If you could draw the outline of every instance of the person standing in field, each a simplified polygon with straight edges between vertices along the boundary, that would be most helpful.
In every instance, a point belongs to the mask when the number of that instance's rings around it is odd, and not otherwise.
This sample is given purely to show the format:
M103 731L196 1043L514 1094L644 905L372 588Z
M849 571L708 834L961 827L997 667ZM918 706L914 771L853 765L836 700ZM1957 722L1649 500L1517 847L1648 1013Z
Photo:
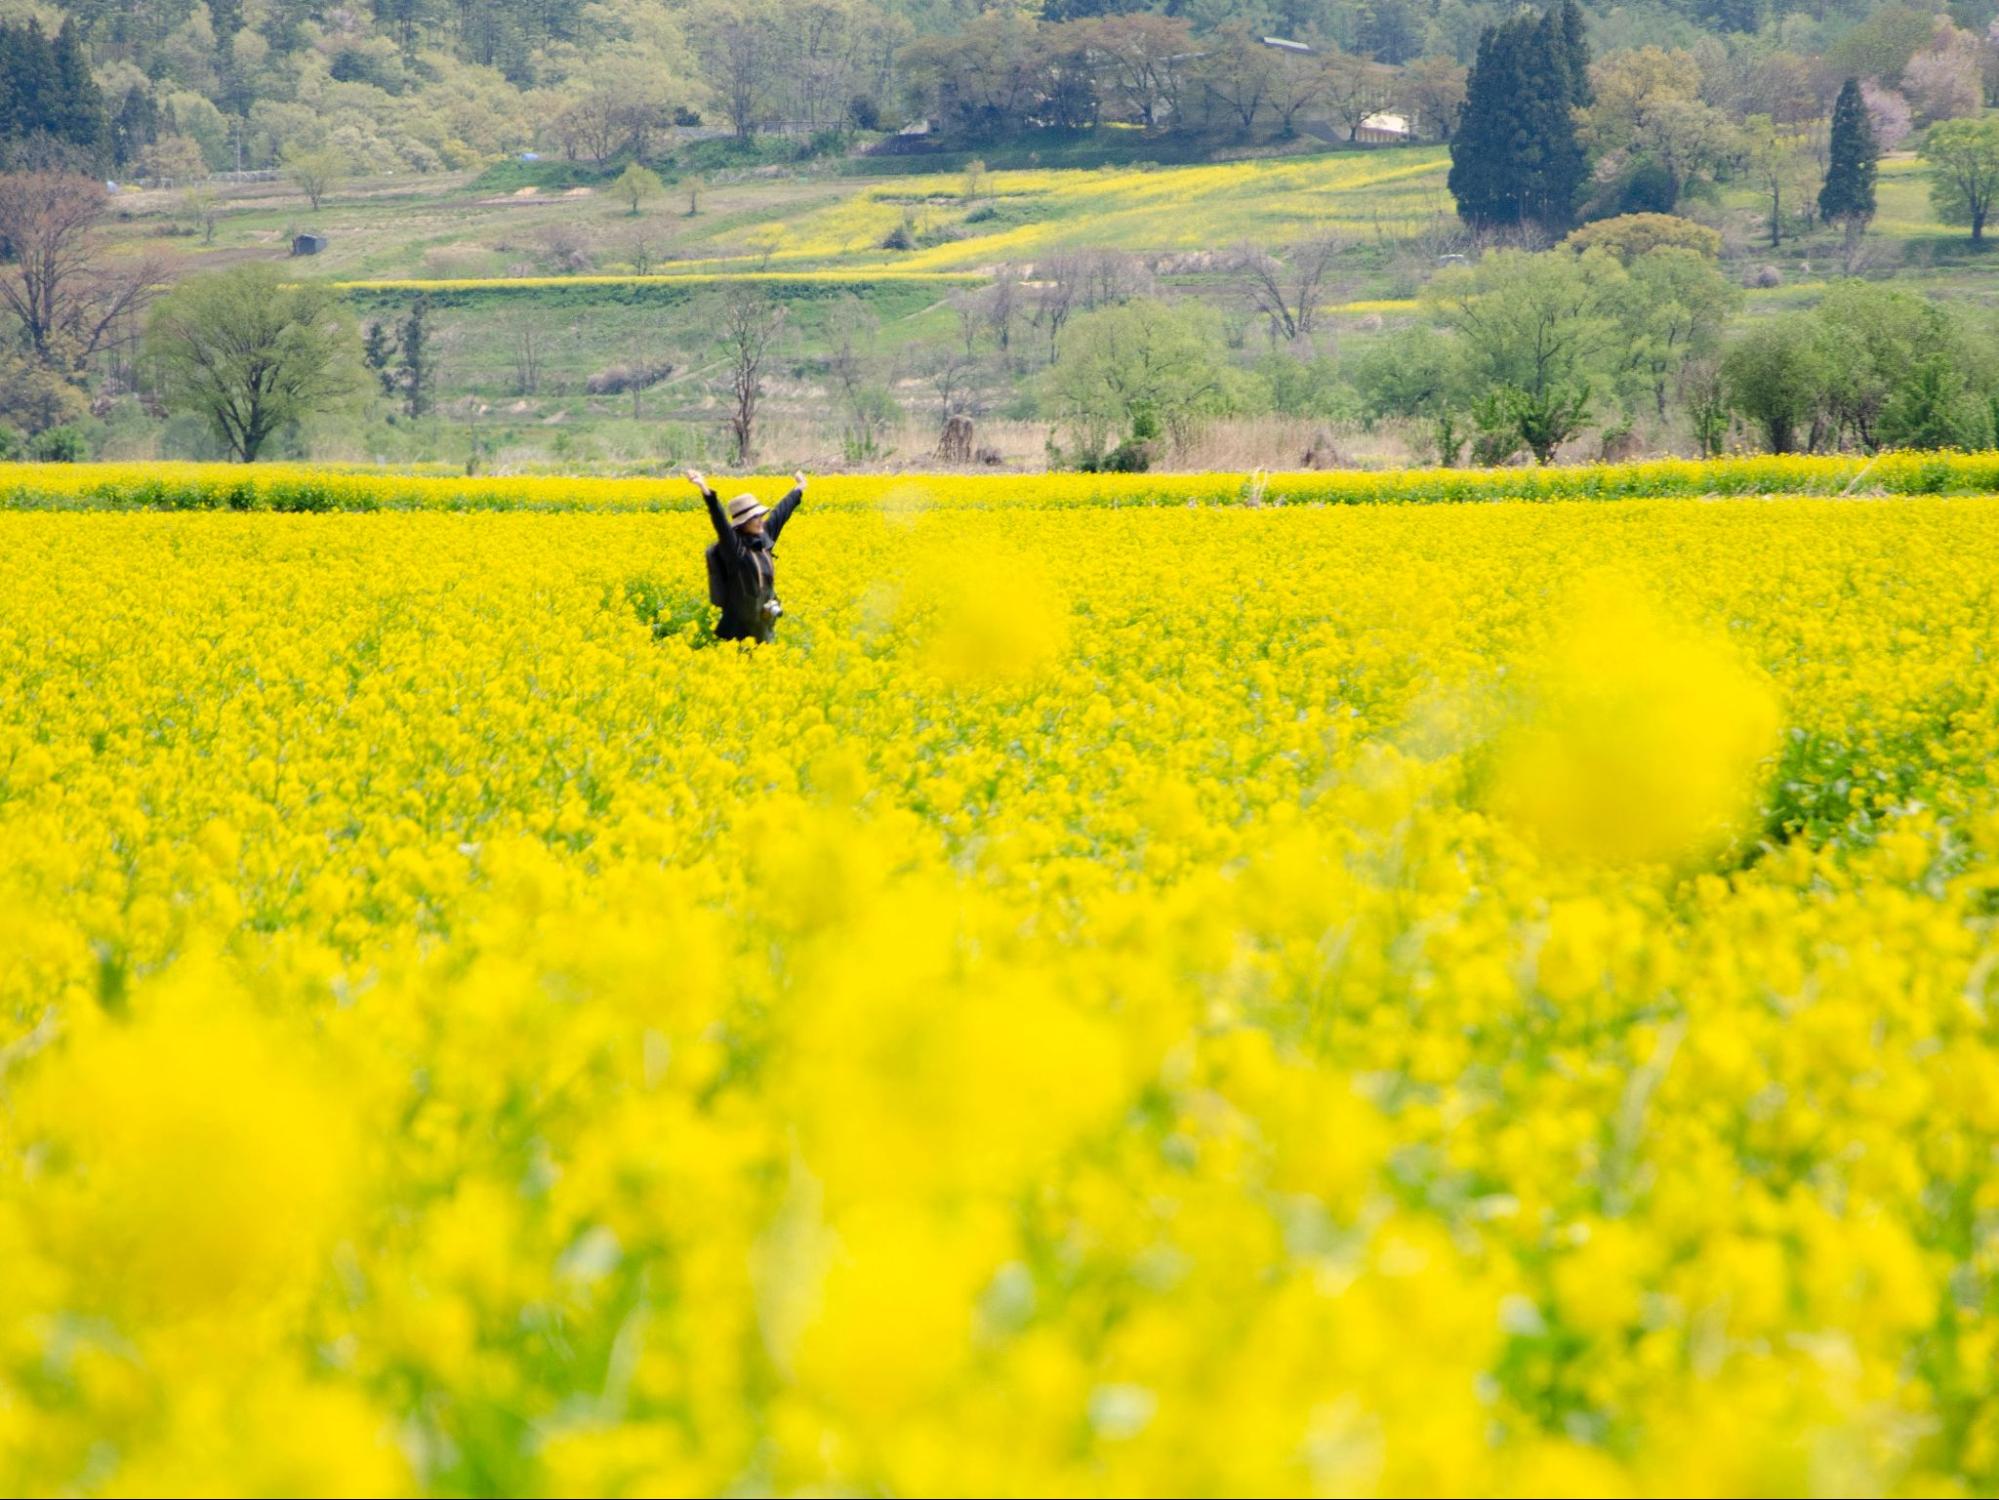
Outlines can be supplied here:
M795 485L774 508L766 508L751 494L739 494L723 505L698 470L688 469L685 476L700 490L718 538L706 551L710 601L722 610L714 631L717 639L770 641L782 609L774 593L774 545L803 498L807 480L802 472L794 474Z

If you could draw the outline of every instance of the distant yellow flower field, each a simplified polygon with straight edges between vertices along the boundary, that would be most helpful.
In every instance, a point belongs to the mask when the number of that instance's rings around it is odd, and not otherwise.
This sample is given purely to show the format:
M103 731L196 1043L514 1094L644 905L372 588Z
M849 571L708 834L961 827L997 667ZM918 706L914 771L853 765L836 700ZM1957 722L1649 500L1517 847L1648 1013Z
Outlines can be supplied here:
M1423 503L1510 499L1600 499L1766 495L1999 494L1999 453L1890 452L1877 455L1756 455L1707 460L1664 459L1631 463L1485 469L1416 469L1232 473L1085 474L941 473L824 476L813 483L814 506L903 512L942 508L1055 508L1148 505L1238 505ZM458 475L436 471L276 463L251 465L165 462L62 464L0 462L0 509L332 510L429 509L496 510L699 510L699 500L681 476ZM750 476L734 482L774 501L791 483L789 476Z
M393 278L333 282L338 290L377 292L430 292L530 291L569 287L630 287L739 284L860 286L906 282L961 286L981 283L985 279L972 272L929 271L899 267L859 267L781 271L730 269L731 261L688 263L708 268L642 275L598 275L441 278Z
M779 550L780 640L757 650L706 641L701 515L617 511L660 481L492 481L319 474L432 506L499 485L596 509L350 514L0 514L0 1481L25 1492L1988 1493L1999 1483L1999 1032L1995 1034L1999 511L1988 498L1607 500L1444 506L1235 505L1240 476L1133 509L1109 479L845 481L815 487ZM152 504L241 480L250 499L312 476L263 470L161 474ZM47 471L72 504L142 499L140 473ZM1853 475L1776 460L1834 490Z

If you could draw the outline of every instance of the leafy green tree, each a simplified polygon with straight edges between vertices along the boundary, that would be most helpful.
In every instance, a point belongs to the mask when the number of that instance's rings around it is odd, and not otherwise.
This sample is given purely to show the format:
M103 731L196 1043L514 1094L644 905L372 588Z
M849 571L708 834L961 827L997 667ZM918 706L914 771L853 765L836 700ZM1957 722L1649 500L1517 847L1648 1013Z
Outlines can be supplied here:
M665 194L664 183L657 173L637 161L630 162L613 184L614 192L627 203L630 216L638 217L644 204L656 200Z
M1920 294L1880 284L1849 279L1830 288L1813 313L1839 378L1828 388L1827 409L1839 432L1870 451L1884 447L1969 447L1981 441L1988 417L1987 398L1996 385L1990 339L1966 326L1961 312L1953 314Z
M1692 54L1650 46L1611 55L1596 71L1594 103L1580 115L1583 140L1598 156L1598 176L1613 177L1618 201L1630 206L1634 199L1649 200L1668 213L1692 189L1717 177L1741 155L1741 136L1724 114L1700 99L1700 70Z
M1807 189L1801 186L1808 160L1795 134L1778 126L1769 114L1750 115L1744 127L1742 164L1748 177L1768 204L1766 219L1772 249L1781 246L1786 222L1797 214L1797 200Z
M1827 172L1818 199L1820 216L1825 222L1849 227L1869 223L1876 212L1876 179L1879 150L1858 79L1847 78L1834 105ZM1776 219L1773 207L1773 246L1776 242Z
M1472 401L1462 355L1455 341L1435 329L1419 327L1392 341L1376 341L1354 361L1351 374L1365 420L1371 424L1391 416L1418 422L1438 462L1447 468L1456 465L1467 439Z
M1813 319L1800 314L1768 320L1754 326L1725 354L1720 371L1730 407L1759 430L1769 451L1780 454L1795 451L1802 434L1807 448L1816 446L1825 402L1837 372Z
M369 322L364 336L362 356L364 365L377 382L384 397L394 395L398 387L398 373L394 364L398 350L395 335L380 320Z
M1943 311L1918 294L1876 283L1848 280L1831 286L1811 315L1818 324L1822 346L1839 375L1827 388L1825 406L1836 435L1871 451L1882 445L1878 429L1881 415L1917 365L1929 355L1955 349L1958 342Z
M1162 437L1182 443L1201 419L1226 414L1244 405L1242 384L1225 360L1217 314L1201 305L1176 305L1143 299L1078 315L1063 332L1056 359L1046 374L1043 393L1046 408L1071 435L1080 462L1095 467L1111 456L1112 439L1118 439L1124 456L1142 465L1145 446Z
M347 171L347 160L337 148L288 146L281 157L287 178L308 198L313 211L317 212L324 197L334 189Z
M253 462L269 438L285 426L336 409L353 395L361 382L356 346L339 293L324 284L287 284L278 267L268 263L250 263L184 281L156 304L145 334L144 351L151 374L168 408L202 417L239 462Z
M1618 342L1621 382L1629 399L1650 398L1659 417L1667 414L1668 396L1680 371L1689 361L1705 359L1717 353L1726 323L1741 301L1741 291L1712 260L1690 249L1658 248L1629 262L1624 282L1611 288L1608 299L1622 334Z
M1475 267L1441 273L1425 292L1432 319L1457 336L1468 385L1477 395L1479 423L1493 435L1511 437L1514 447L1525 445L1543 463L1587 422L1594 389L1617 369L1616 351L1621 334L1617 311L1629 279L1617 261L1601 251L1531 254L1506 250L1488 256Z
M144 150L157 140L160 132L159 110L150 85L130 87L109 128L109 137L114 165L121 168L131 165Z
M1693 16L1704 26L1720 32L1753 35L1760 28L1765 8L1762 0L1694 0Z
M77 384L39 360L0 344L0 432L11 430L31 437L45 430L88 419L90 409L86 394Z
M1981 244L1985 225L1999 191L1999 117L1943 121L1929 128L1919 153L1931 171L1930 193L1934 209L1945 223L1969 225L1972 244Z
M1718 457L1723 452L1731 422L1728 390L1718 360L1693 360L1681 368L1678 380L1679 396L1688 416L1700 455L1707 458Z
M1832 45L1825 59L1841 76L1876 79L1889 88L1898 87L1910 58L1933 42L1936 16L1928 6L1889 4L1876 6Z
M1926 355L1909 369L1881 411L1878 430L1882 446L1892 448L1977 450L1989 447L1993 440L1993 405L1988 391L1978 390L1962 363L1945 355Z

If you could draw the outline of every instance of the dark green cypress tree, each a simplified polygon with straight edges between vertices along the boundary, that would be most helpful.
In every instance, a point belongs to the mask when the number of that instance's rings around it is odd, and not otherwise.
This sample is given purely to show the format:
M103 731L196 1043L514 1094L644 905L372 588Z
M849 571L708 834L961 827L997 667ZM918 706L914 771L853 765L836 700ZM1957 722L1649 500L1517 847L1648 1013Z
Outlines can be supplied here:
M1552 232L1563 232L1573 225L1575 210L1589 176L1589 161L1577 134L1575 110L1592 95L1587 80L1588 50L1581 31L1582 19L1571 0L1561 7L1548 10L1535 30L1527 66L1529 89L1523 100L1526 133L1533 146L1526 154L1532 165L1525 192L1526 217ZM1577 29L1572 39L1568 28L1571 13Z
M1447 182L1463 219L1479 227L1534 223L1552 232L1568 228L1588 173L1588 161L1575 132L1572 58L1579 55L1570 48L1559 8L1540 18L1518 17L1487 30L1481 38L1457 132L1452 141L1452 168Z
M12 45L12 116L8 133L15 138L24 138L42 132L50 133L48 122L60 99L61 82L53 51L38 22L31 20L24 26L14 30Z
M433 407L436 375L435 360L429 349L428 317L430 305L426 297L420 294L411 305L409 315L400 326L398 341L400 349L399 370L407 415L413 419L426 415Z
M74 19L65 19L50 50L57 78L57 99L46 120L51 133L77 146L95 151L103 141L105 126L103 97L83 52L80 35Z
M1367 0L1360 12L1355 31L1355 48L1378 61L1392 65L1402 65L1422 52L1424 18L1409 0Z
M1560 25L1564 62L1569 82L1570 103L1577 109L1588 108L1594 101L1593 87L1588 74L1591 56L1585 32L1585 21L1577 0L1563 0L1560 10Z
M15 76L16 37L15 28L0 20L0 142L12 138L18 133L19 110L17 106Z
M1878 146L1857 78L1848 78L1841 88L1832 115L1828 168L1818 201L1822 221L1862 226L1874 217Z
M1467 81L1466 96L1460 108L1459 124L1451 143L1451 168L1446 182L1462 218L1475 227L1517 221L1518 212L1509 169L1513 106L1523 82L1518 73L1517 26L1510 22L1483 30Z

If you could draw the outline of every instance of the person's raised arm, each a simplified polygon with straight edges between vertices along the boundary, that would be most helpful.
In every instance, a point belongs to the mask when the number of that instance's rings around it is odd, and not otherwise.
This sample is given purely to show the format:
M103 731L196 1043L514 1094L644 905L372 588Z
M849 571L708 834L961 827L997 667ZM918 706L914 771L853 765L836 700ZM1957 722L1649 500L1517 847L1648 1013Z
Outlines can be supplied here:
M722 509L718 498L700 471L690 468L685 471L685 477L700 490L712 523L720 541L730 550L740 550L741 544Z
M794 476L794 486L774 508L765 523L765 532L774 546L781 532L802 501L807 482L804 472L796 472Z

